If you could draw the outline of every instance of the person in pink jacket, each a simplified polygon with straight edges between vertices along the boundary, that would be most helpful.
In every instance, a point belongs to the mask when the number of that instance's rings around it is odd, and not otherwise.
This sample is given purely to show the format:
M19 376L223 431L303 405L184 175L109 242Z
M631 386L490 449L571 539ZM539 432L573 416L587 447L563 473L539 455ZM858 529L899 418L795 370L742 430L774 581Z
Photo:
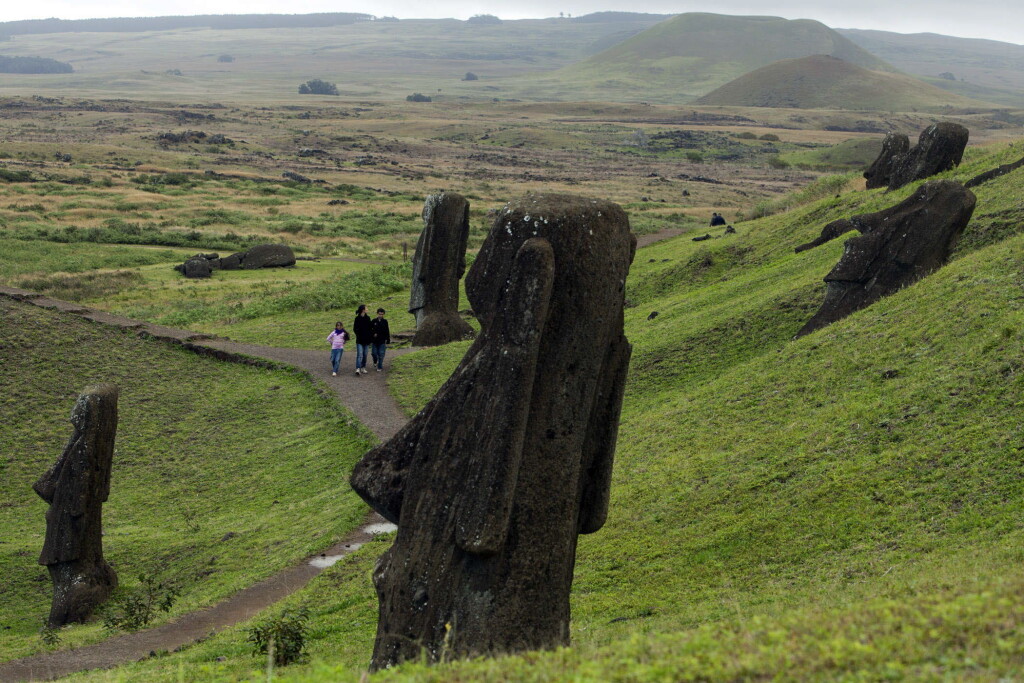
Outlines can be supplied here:
M349 333L345 330L342 322L338 320L334 329L326 339L331 345L331 354L332 376L337 376L344 348L345 343L349 338Z

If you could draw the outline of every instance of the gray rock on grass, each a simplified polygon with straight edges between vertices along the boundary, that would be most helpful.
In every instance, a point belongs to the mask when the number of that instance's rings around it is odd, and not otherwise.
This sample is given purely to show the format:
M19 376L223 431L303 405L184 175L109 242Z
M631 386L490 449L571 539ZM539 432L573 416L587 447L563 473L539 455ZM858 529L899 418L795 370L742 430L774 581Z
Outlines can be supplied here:
M552 648L569 644L569 600L578 534L599 531L606 518L621 403L631 349L623 333L624 283L637 245L624 212L614 203L564 195L539 195L517 200L499 214L467 278L467 293L483 329L455 371L427 406L390 440L367 453L352 473L352 486L377 512L398 525L397 538L373 571L381 611L371 667L378 669L422 656L429 660Z

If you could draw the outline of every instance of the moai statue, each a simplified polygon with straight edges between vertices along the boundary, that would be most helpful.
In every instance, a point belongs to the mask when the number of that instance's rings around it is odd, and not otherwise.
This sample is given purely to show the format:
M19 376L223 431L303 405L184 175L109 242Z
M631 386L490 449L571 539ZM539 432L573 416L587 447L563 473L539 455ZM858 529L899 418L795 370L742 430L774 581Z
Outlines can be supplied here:
M423 209L424 229L418 240L413 262L412 288L408 310L415 315L417 330L411 344L417 346L433 346L473 337L473 330L458 314L459 282L465 271L465 258L469 229L469 202L457 193L445 192L428 196Z
M85 621L97 606L103 603L117 586L117 575L102 557L102 505L108 498L117 419L118 388L113 383L88 386L77 400L71 414L74 431L59 460L32 487L51 506L46 514L47 528L39 563L48 567L53 584L53 599L47 626L54 628L68 623Z
M874 189L888 186L891 179L893 167L897 160L907 154L910 148L909 137L904 134L889 132L884 139L880 153L873 163L864 171L863 176L866 180L866 189Z
M604 525L623 391L631 350L623 332L624 284L637 244L624 211L614 203L564 195L532 195L509 204L498 216L467 278L467 293L483 329L456 370L427 406L389 441L368 452L353 471L352 486L375 510L398 525L397 539L376 565L374 580L380 602L378 629L371 666L378 669L424 655L430 660L551 648L569 644L569 598L578 534L595 532Z
M853 216L847 223L862 234L845 242L843 256L825 278L827 289L824 302L819 310L796 335L803 336L870 305L879 299L915 282L941 267L947 260L956 240L969 222L976 204L976 196L957 181L937 180L922 184L911 196L899 204L878 212Z

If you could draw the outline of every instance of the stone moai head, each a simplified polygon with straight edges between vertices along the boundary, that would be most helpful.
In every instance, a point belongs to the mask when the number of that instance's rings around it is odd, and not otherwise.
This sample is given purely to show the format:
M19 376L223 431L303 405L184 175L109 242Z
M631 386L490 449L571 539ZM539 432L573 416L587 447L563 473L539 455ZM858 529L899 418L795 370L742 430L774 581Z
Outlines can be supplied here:
M467 292L483 330L438 395L391 440L366 454L353 473L352 486L376 510L399 526L396 542L380 559L374 577L380 602L380 615L372 665L376 669L425 655L428 660L556 647L569 642L569 600L577 536L601 529L607 513L612 463L630 347L623 334L624 284L636 246L625 213L614 203L564 195L534 195L512 202L499 213L467 279Z
M976 204L976 196L957 181L935 180L923 184L903 202L882 211L852 217L848 223L863 234L846 241L842 257L825 278L827 289L825 299L820 309L796 335L803 336L870 305L879 299L919 280L945 264L957 239L969 222Z
M103 558L102 539L102 505L109 497L111 468L117 424L118 388L111 383L87 387L77 400L71 414L74 432L59 459L32 487L50 506L46 514L47 529L39 563L48 566L54 585L54 596L48 624L53 627L86 620L97 606L106 600L117 585L116 574Z
M459 283L465 271L465 256L469 231L469 202L457 193L445 192L428 196L423 209L424 228L418 240L413 263L413 275L409 309L416 317L417 331L412 343L417 346L432 346L472 337L474 330L458 315Z

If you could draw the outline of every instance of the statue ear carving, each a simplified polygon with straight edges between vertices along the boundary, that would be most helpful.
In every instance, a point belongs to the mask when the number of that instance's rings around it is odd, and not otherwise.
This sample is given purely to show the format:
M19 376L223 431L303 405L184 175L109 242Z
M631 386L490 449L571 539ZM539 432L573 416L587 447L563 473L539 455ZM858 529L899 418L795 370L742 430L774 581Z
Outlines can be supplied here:
M466 425L466 433L479 435L475 451L490 455L468 472L456 525L456 545L466 552L484 555L496 553L505 542L517 484L537 362L554 280L554 252L549 242L542 238L532 238L523 243L516 254L509 279L502 295L506 314L494 320L496 327L487 331L489 343L481 361L490 368L488 384L479 386L475 391L490 392L490 386L520 386L522 390L512 404L492 405L493 410L474 412L475 425Z

